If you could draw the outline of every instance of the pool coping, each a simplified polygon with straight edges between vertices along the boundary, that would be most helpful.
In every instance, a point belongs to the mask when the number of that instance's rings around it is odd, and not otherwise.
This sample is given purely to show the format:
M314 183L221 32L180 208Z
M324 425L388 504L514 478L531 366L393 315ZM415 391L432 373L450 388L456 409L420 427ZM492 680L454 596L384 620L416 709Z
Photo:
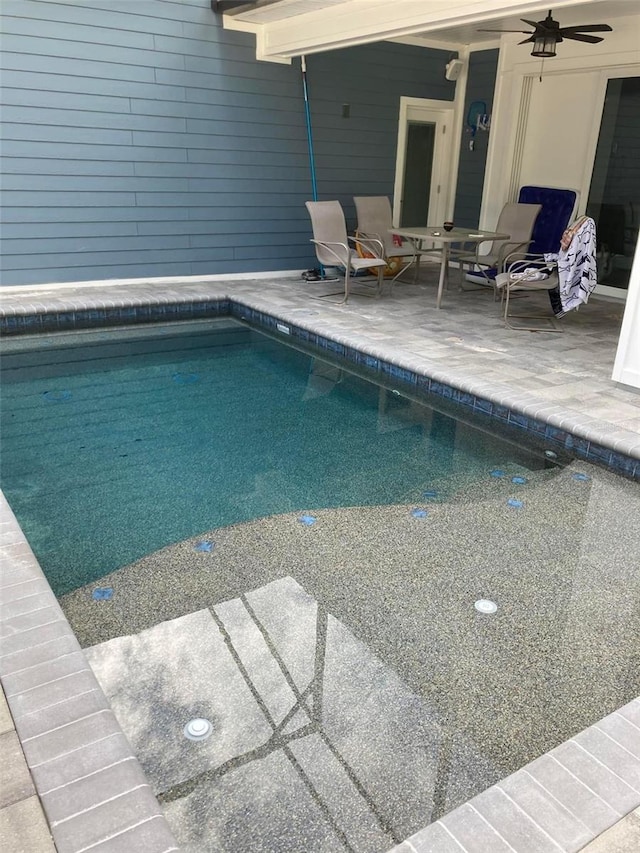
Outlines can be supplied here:
M59 853L108 853L136 851L140 853L168 853L180 850L149 784L61 608L3 493L0 491L0 553L2 557L0 635L3 641L0 656L0 678L29 770Z
M0 675L20 740L59 853L130 851L165 853L179 849L157 801L7 501L0 492L0 551L3 555ZM396 853L466 851L465 838L473 839L474 849L575 852L640 805L640 699L635 699L401 843ZM0 313L0 327L7 317L39 319L4 329L10 333L86 328L161 320L230 315L294 341L303 342L425 393L447 398L480 413L536 434L549 442L620 473L640 479L640 445L620 438L605 445L606 433L596 444L587 419L568 416L560 407L541 405L526 394L515 400L470 377L467 383L443 369L426 376L421 359L404 359L367 343L331 334L282 310L277 318L249 299L217 295L187 300L173 298L102 300L67 305L39 303Z

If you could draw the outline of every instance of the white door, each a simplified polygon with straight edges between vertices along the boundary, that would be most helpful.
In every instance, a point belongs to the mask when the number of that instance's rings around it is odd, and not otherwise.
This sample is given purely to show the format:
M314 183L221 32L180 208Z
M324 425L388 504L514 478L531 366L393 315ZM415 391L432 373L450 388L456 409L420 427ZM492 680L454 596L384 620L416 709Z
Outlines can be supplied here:
M395 225L420 226L439 224L446 220L449 207L451 191L451 154L453 149L452 134L454 109L453 102L401 97L393 210Z

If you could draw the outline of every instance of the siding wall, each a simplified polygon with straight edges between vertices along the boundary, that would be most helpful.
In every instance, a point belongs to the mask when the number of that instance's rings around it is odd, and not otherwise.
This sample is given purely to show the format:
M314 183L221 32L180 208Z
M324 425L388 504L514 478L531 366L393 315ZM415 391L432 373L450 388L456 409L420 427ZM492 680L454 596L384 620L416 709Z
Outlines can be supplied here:
M206 0L73 0L3 0L2 11L3 285L166 275L190 275L305 268L315 262L309 248L310 229L304 203L311 195L299 62L290 66L255 62L253 37L223 30ZM351 195L392 193L400 95L452 99L455 86L443 79L449 53L395 44L380 44L309 57L308 66L320 197L342 199L352 226ZM351 118L342 119L342 103L351 104Z
M484 101L487 106L487 112L491 113L492 109L499 50L474 51L470 55L467 89L465 101L464 124L461 146L454 218L456 225L474 228L478 226L479 221L488 146L489 132L476 132L474 151L469 150L471 134L466 127L466 121L470 105L475 101Z
M356 227L356 218L352 199L354 195L393 195L395 175L400 96L452 100L455 94L455 84L445 80L444 69L452 53L389 43L315 55L308 58L310 97L313 107L313 133L316 144L319 198L338 198L344 206L348 227ZM342 118L342 104L349 104L350 118Z

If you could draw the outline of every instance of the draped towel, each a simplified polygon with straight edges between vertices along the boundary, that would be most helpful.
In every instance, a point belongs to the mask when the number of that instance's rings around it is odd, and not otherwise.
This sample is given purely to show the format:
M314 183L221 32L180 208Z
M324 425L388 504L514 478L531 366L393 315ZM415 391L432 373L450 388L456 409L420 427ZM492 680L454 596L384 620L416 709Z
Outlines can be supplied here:
M579 219L562 235L560 252L556 253L545 253L545 262L557 262L559 285L559 293L554 294L555 300L550 291L550 297L556 316L560 316L587 302L597 283L596 248L595 222L592 218L584 216Z

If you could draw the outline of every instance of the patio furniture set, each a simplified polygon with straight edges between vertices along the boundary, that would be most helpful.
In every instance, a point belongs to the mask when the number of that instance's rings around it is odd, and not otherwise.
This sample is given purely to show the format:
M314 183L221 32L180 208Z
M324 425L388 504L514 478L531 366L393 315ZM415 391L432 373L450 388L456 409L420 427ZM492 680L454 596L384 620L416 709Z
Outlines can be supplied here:
M325 294L319 298L340 296L339 303L348 302L353 277L373 291L375 297L381 296L385 278L391 278L391 288L404 273L412 269L417 282L421 259L427 255L440 260L436 307L440 310L451 261L456 262L460 270L460 289L464 290L465 273L480 284L489 285L501 299L505 326L532 331L562 331L546 316L524 315L529 319L544 319L545 325L511 322L522 315L509 314L512 292L548 290L555 318L586 301L595 286L595 227L592 219L581 217L571 229L566 229L577 199L575 191L523 186L517 202L505 203L494 231L456 227L450 221L441 226L393 227L390 201L386 196L354 197L358 223L354 237L348 235L344 212L339 201L306 201L313 231L312 240L321 269L319 280L336 281L338 277L326 272L338 268L344 271L344 287L339 291ZM480 252L482 244L488 244L488 249Z

